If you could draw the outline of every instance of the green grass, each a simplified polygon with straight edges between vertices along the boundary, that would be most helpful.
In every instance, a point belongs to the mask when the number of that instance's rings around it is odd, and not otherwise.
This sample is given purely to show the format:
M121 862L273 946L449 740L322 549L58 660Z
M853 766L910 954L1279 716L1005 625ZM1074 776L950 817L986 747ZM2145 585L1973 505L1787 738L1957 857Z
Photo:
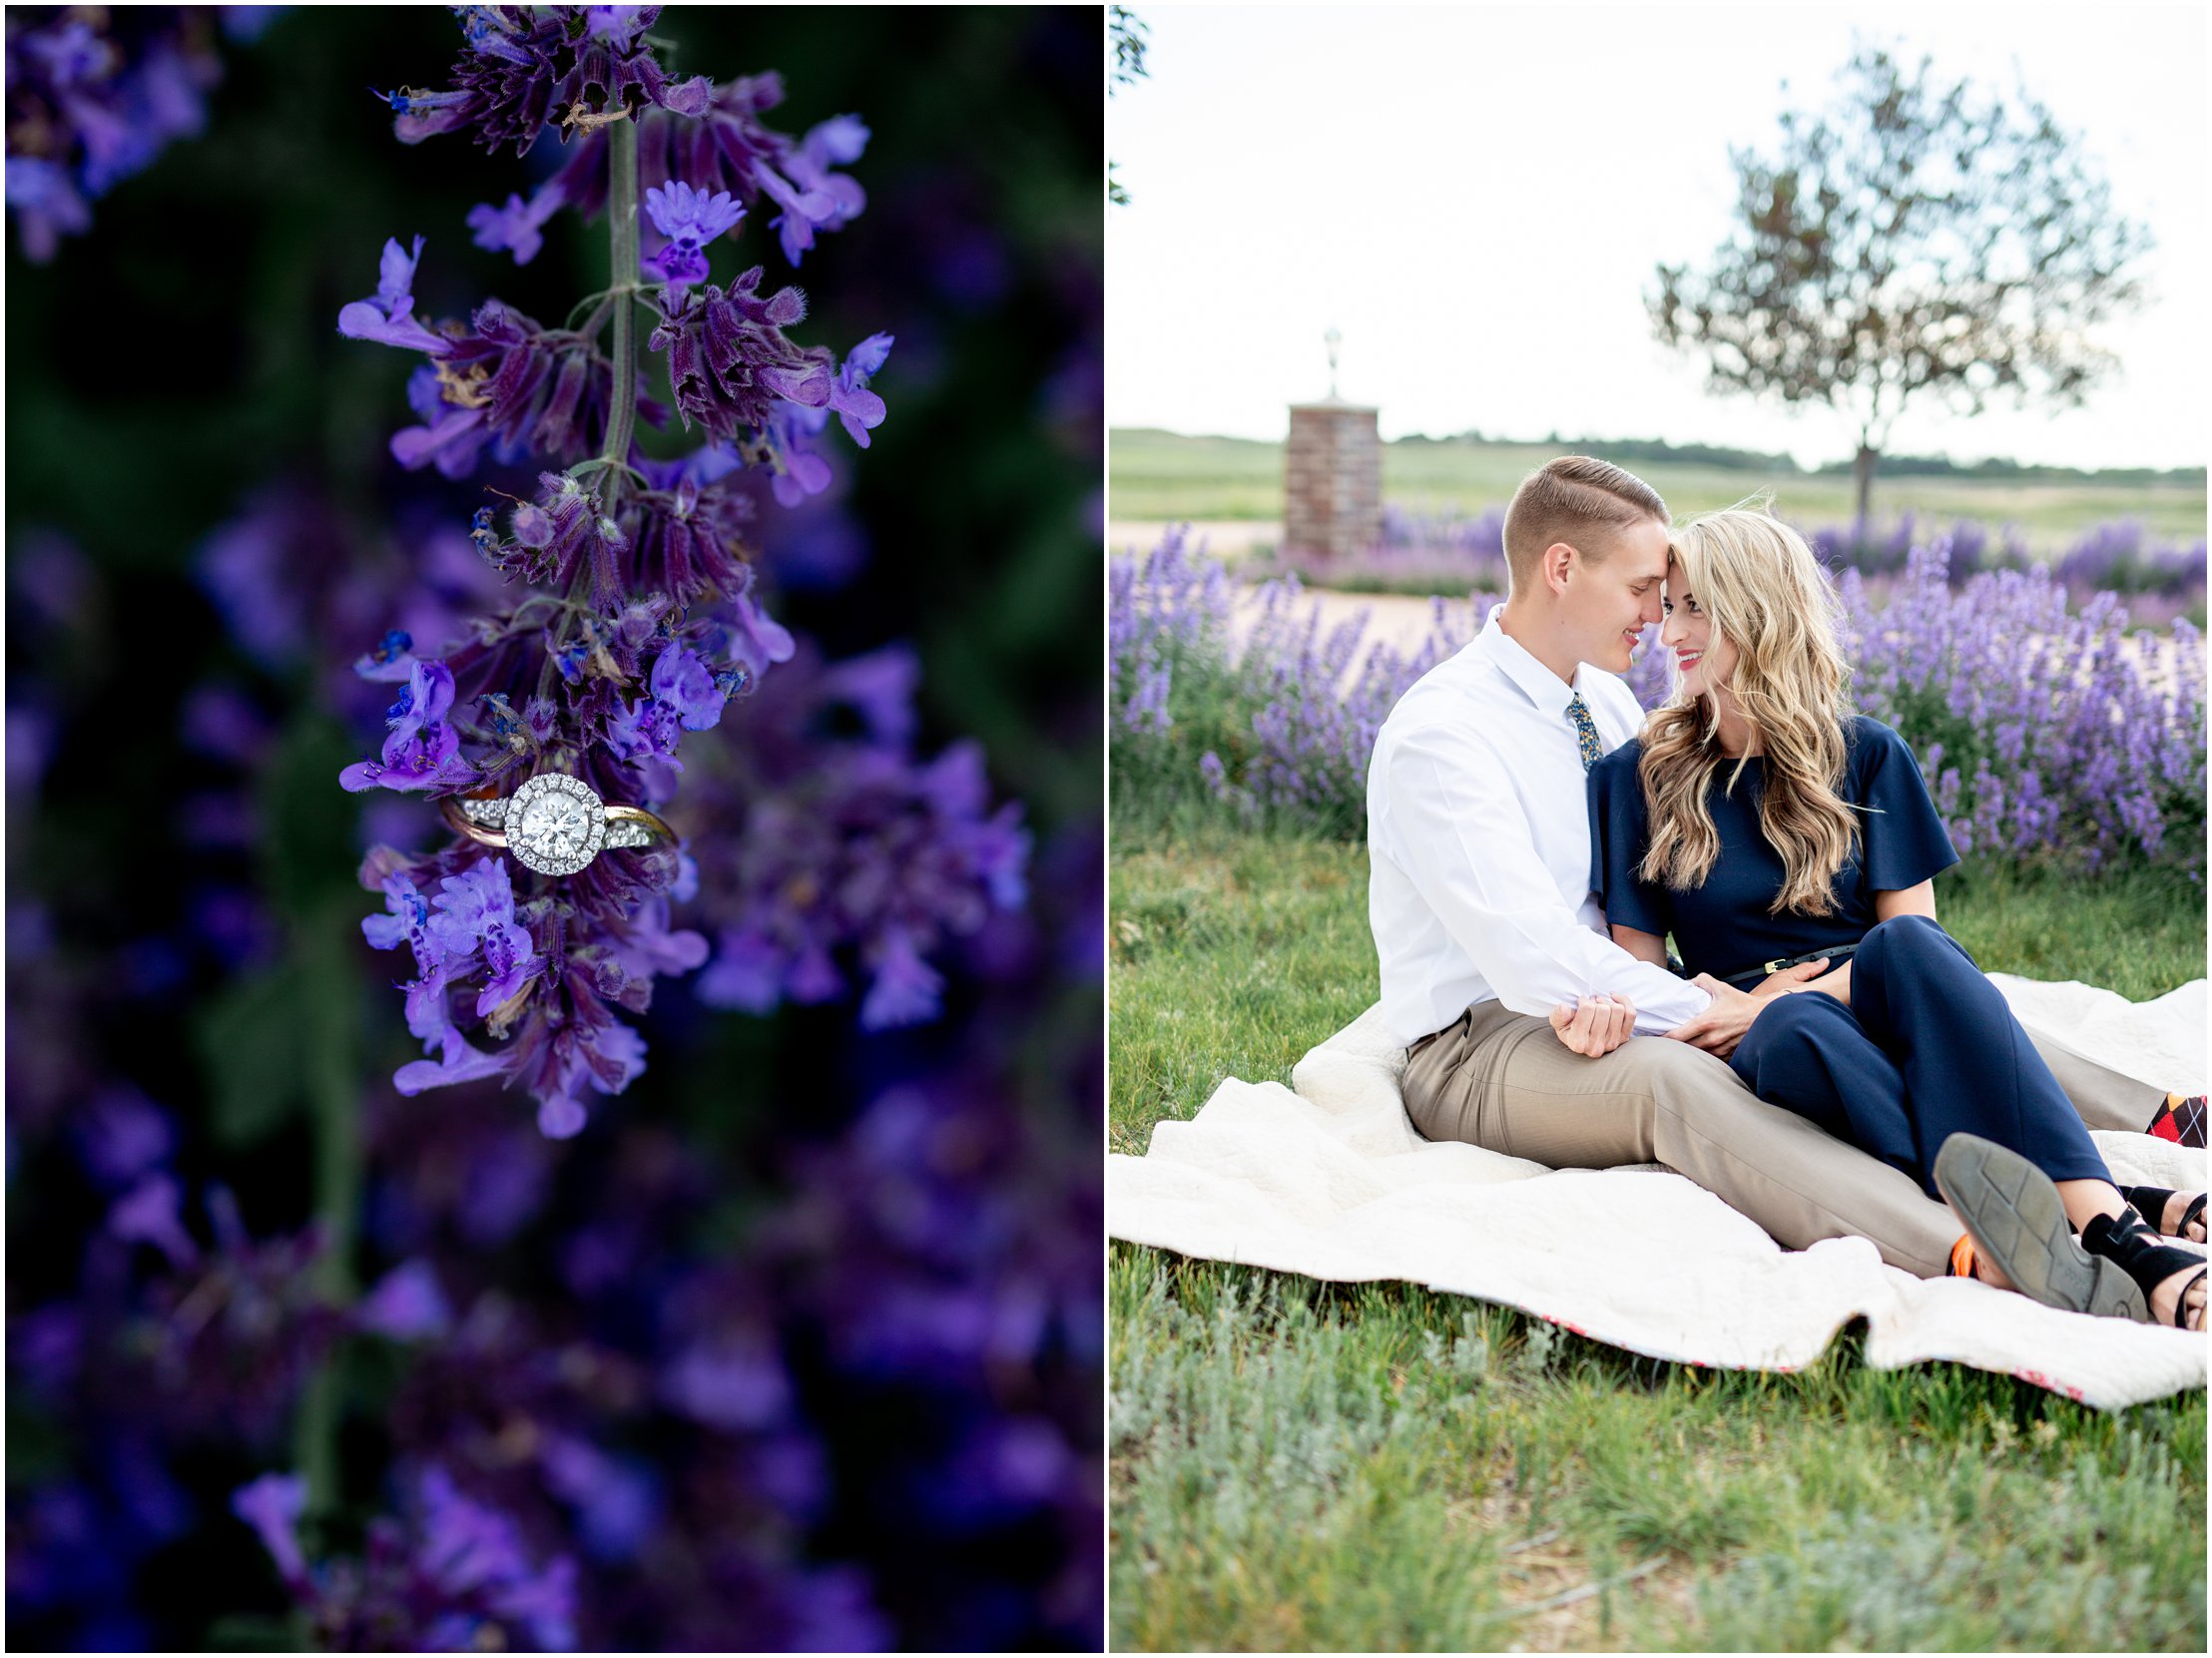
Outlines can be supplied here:
M1877 480L1875 516L1885 524L1906 510L1945 522L1964 517L1996 525L2016 522L2039 552L2060 544L2093 524L2122 517L2140 517L2158 538L2189 542L2204 534L2207 495L2201 484L2013 483L1933 477L1899 477ZM1281 443L1172 434L1150 429L1116 429L1109 434L1110 515L1115 522L1276 521L1283 515ZM1420 515L1455 509L1470 514L1505 502L1522 476L1560 450L1540 445L1392 444L1383 450L1383 500ZM1774 487L1778 511L1806 527L1849 521L1856 507L1850 477L1839 474L1763 476L1735 469L1640 461L1631 467L1659 490L1677 516L1729 505L1762 488Z
M2204 1650L2205 1397L2201 1392L2104 1415L2006 1379L1950 1365L1871 1372L1852 1335L1798 1376L1714 1373L1641 1360L1485 1304L1399 1285L1334 1286L1116 1245L1111 1260L1112 1642L1117 1649ZM1374 999L1364 849L1335 840L1239 833L1183 811L1117 819L1111 906L1112 1149L1141 1152L1154 1122L1192 1116L1222 1076L1286 1081L1298 1056ZM2083 882L1985 868L1937 880L1943 920L1992 969L2101 982L2141 999L2204 973L2203 892L2167 874Z

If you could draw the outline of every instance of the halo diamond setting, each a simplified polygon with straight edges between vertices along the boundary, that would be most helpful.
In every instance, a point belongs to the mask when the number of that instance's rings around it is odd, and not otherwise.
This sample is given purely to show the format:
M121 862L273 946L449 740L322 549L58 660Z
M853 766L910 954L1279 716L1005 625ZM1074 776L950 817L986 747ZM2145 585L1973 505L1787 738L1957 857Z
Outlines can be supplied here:
M590 863L606 842L608 828L604 803L588 785L563 773L544 773L525 781L505 803L503 818L509 849L522 864L540 873L557 876L573 874Z

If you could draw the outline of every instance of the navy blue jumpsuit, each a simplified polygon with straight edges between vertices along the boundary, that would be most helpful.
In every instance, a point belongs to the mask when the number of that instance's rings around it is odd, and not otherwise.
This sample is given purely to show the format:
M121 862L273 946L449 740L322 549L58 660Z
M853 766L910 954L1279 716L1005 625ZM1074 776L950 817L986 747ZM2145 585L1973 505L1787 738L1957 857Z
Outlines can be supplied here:
M1912 887L1958 860L1909 747L1895 731L1870 717L1850 721L1841 798L1861 811L1860 846L1837 875L1835 912L1823 917L1769 909L1786 876L1783 859L1761 833L1762 758L1752 757L1730 794L1731 761L1718 770L1707 798L1722 849L1704 885L1675 892L1633 873L1649 844L1648 817L1636 770L1642 745L1634 740L1598 762L1589 773L1594 888L1610 922L1673 938L1688 971L1730 978L1775 959L1854 944L1849 1005L1826 993L1792 994L1762 1009L1734 1052L1730 1065L1759 1097L1788 1108L1911 1175L1933 1196L1934 1157L1950 1133L1973 1132L2022 1153L2054 1180L2110 1178L2078 1115L2006 1006L1964 949L1926 916L1877 921L1875 893Z

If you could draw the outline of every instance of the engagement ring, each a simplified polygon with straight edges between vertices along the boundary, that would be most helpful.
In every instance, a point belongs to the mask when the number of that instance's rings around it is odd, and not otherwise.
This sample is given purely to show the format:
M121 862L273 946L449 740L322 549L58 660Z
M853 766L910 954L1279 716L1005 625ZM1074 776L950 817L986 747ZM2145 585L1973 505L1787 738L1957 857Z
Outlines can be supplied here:
M643 847L659 836L675 841L675 831L656 815L637 806L607 805L586 783L561 773L542 773L523 782L510 797L495 799L449 797L440 803L443 817L455 831L486 845L505 848L529 869L552 876L568 876L585 868L602 849Z

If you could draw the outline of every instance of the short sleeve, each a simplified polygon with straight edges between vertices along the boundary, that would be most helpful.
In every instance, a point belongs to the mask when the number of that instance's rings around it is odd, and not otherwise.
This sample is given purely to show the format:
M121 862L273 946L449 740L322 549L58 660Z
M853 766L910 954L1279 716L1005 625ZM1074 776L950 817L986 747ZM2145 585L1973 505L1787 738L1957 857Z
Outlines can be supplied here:
M1666 891L1635 876L1634 870L1648 846L1649 832L1642 788L1636 771L1641 744L1632 741L1595 764L1588 774L1588 795L1592 841L1591 885L1610 924L1622 924L1664 938L1671 930L1671 908Z
M1856 800L1863 809L1861 869L1864 886L1871 891L1903 890L1923 882L1959 860L1912 751L1899 733L1876 720L1860 718L1852 770L1856 775Z

